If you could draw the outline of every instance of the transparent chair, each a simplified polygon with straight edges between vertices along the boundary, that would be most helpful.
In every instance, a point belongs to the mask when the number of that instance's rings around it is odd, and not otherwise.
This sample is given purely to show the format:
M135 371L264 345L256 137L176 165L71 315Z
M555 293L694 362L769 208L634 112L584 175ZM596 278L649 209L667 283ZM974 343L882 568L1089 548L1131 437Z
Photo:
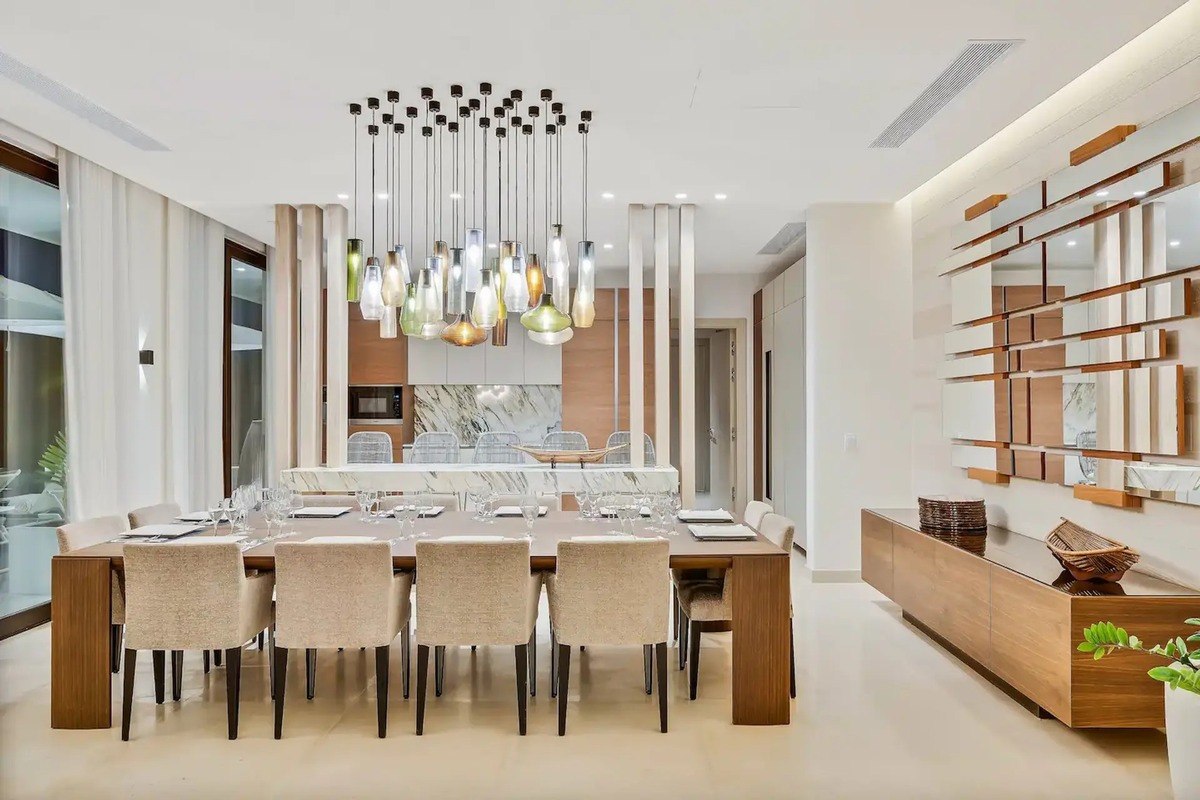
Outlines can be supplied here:
M428 464L433 463L458 463L460 456L459 440L456 434L448 432L426 432L418 435L414 441L411 453L411 462Z
M589 450L588 440L583 433L576 431L551 431L544 436L542 444L543 448L554 450Z
M265 433L262 419L251 421L239 452L236 468L234 486L265 485Z
M473 462L479 464L520 464L525 462L525 454L511 447L520 443L518 434L510 432L485 432L480 434L474 451Z
M631 464L631 447L626 447L621 450L606 454L604 458L604 464ZM644 466L656 466L656 453L653 441L649 434L644 433ZM623 445L629 445L631 441L631 431L617 431L609 435L605 447L613 447Z
M385 432L377 431L359 431L349 436L347 442L347 463L393 463L393 446L391 436Z

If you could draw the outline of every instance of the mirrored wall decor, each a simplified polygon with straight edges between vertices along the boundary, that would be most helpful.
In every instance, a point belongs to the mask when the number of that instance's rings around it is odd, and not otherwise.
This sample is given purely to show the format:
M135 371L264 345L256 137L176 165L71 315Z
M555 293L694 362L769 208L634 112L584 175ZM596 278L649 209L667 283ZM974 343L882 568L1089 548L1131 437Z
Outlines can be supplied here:
M1020 346L1008 352L1008 361L1013 372L1030 372L1085 367L1101 367L1107 365L1156 360L1166 357L1168 334L1164 329L1124 334L1117 334L1082 340L1078 339L1060 343L1034 343ZM965 373L958 377L987 373Z
M1005 344L1004 326L1002 323L978 325L950 330L943 335L944 347L944 352L948 355L971 352L990 348Z
M1161 463L1127 462L1123 465L1125 489L1128 493L1148 498L1195 505L1200 505L1200 465Z
M969 445L953 445L951 449L951 460L953 466L964 469L983 469L1007 475L1014 475L1013 449Z
M939 275L945 275L985 259L1014 247L1020 243L1020 231L1018 226L1013 226L1007 230L998 232L982 241L966 246L958 247L944 258L939 271ZM967 224L971 225L988 219L989 215L985 215ZM981 233L986 236L989 225L985 224Z
M1032 239L1070 224L1100 210L1103 206L1135 201L1166 189L1170 181L1170 161L1159 161L1149 165L1131 175L1119 177L1125 173L1119 173L1116 178L1107 180L1082 197L1067 199L1025 221L1022 226L1025 238Z
M1010 371L1009 366L1010 354L1002 352L971 356L945 360L938 365L938 377L942 379L962 378L985 375L1005 373Z
M1042 305L1046 302L1044 288L1044 246L1039 245L1020 249L991 263L951 276L951 294L952 322L957 325L972 322L1003 312L1011 312Z

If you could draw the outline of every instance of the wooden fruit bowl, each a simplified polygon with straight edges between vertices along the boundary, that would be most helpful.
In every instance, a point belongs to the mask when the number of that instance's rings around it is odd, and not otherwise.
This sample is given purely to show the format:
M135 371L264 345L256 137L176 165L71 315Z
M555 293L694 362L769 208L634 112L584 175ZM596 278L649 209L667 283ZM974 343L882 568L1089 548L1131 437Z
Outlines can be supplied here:
M628 444L616 445L618 446L584 450L554 450L518 445L509 445L513 448L531 456L540 463L547 463L554 467L560 464L578 464L581 468L584 464L601 462L607 454L627 448Z

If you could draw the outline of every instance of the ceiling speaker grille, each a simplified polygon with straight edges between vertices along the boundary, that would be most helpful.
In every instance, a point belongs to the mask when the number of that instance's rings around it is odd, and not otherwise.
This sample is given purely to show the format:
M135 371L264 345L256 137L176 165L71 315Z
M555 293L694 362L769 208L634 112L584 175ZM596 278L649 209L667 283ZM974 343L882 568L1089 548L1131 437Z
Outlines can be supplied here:
M996 63L1010 50L1025 40L971 40L946 69L935 78L925 89L871 144L870 148L898 148L927 123L951 101L977 79L983 72Z
M97 126L133 146L146 151L168 151L168 147L142 131L89 100L82 95L0 50L0 74L69 112Z
M779 255L806 235L806 222L791 222L786 224L757 252L761 255Z

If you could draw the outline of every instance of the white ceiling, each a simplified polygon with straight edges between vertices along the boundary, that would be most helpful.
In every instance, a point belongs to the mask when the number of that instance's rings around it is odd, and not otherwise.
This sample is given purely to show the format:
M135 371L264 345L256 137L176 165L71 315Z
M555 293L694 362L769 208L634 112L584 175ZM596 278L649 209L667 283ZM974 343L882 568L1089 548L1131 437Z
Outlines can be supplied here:
M628 0L390 3L359 0L256 3L210 0L202 4L125 0L121 4L43 0L7 6L0 32L0 50L66 85L170 147L169 153L142 152L0 77L0 114L14 123L265 241L273 241L272 203L329 203L352 186L349 102L397 88L404 104L416 104L417 87L492 82L499 92L553 88L574 122L581 107L593 109L590 238L617 246L598 252L602 268L625 262L625 203L672 202L679 191L698 204L697 241L699 271L761 273L780 266L796 254L772 258L755 254L779 228L819 201L888 201L900 198L1181 4L1178 0L909 0L785 0L762 2ZM867 146L973 38L1017 38L1026 40L898 150L870 150ZM574 180L565 183L567 235L578 237L579 200ZM579 152L574 134L563 151L571 170ZM359 224L366 228L366 185Z

